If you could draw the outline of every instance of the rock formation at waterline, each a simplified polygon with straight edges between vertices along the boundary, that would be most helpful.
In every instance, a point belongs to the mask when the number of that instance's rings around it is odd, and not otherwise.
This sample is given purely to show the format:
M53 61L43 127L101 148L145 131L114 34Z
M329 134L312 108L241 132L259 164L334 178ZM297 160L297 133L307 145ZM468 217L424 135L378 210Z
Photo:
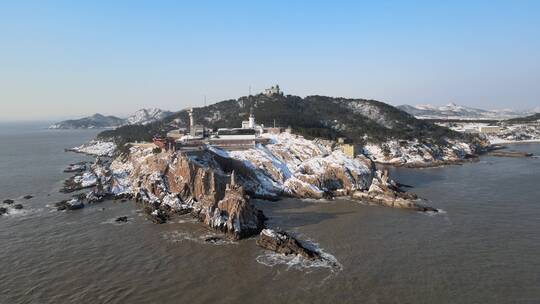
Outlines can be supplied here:
M151 153L143 157L135 150L128 161L133 169L128 177L131 182L130 191L136 193L136 198L146 204L146 209L156 222L165 222L172 214L189 212L210 227L225 233L236 239L259 233L264 225L264 215L252 205L243 187L236 183L234 171L226 172L213 157L213 153L200 153L192 155L163 153L157 154ZM117 183L114 173L111 183Z
M307 259L321 259L320 253L314 250L310 249L303 245L296 239L285 232L281 232L275 231L271 229L264 229L260 234L259 238L256 242L258 246L281 254L288 255L298 255L303 257Z
M90 167L95 187L85 198L89 201L98 201L108 198L133 197L144 204L144 209L154 223L164 223L176 214L191 213L203 223L236 239L258 234L264 227L265 216L251 204L250 198L277 199L286 196L301 198L325 198L339 196L348 196L352 198L386 206L424 211L435 211L435 209L416 204L416 196L402 191L389 179L387 173L377 170L371 158L361 155L351 159L339 150L320 142L307 140L300 136L282 134L269 136L269 144L258 145L246 150L228 151L212 148L189 152L157 152L150 148L132 147L128 154L110 161L98 161Z

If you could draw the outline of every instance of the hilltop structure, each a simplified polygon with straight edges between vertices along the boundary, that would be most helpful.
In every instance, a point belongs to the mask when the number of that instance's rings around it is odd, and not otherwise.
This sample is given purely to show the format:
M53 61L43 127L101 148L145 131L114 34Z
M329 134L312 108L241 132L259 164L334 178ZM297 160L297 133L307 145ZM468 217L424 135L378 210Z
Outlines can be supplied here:
M279 85L275 84L277 85L271 87L264 90L264 95L270 97L274 95L283 95L283 93L280 89Z

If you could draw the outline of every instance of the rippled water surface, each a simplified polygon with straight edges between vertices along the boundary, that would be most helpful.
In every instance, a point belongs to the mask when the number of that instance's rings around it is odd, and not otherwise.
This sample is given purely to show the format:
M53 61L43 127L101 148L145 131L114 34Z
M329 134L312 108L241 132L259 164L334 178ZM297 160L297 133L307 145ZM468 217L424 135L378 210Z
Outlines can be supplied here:
M540 159L483 157L479 163L431 169L393 169L392 174L433 205L444 210L443 214L431 215L361 204L344 200L328 201L283 200L278 202L256 201L269 218L269 226L286 229L323 250L328 262L318 263L282 257L257 248L254 239L232 242L206 243L205 238L215 235L187 215L165 225L152 224L139 214L137 205L132 202L109 201L72 212L56 212L49 205L67 196L58 193L62 180L70 175L61 172L67 163L91 159L77 154L63 152L64 148L81 144L96 135L97 131L54 131L39 129L40 125L0 124L0 199L15 198L25 206L22 212L0 217L0 303L256 303L522 303L540 303ZM521 144L512 148L540 154L540 144ZM128 215L128 223L116 224L114 218ZM28 201L21 198L26 194L36 195Z

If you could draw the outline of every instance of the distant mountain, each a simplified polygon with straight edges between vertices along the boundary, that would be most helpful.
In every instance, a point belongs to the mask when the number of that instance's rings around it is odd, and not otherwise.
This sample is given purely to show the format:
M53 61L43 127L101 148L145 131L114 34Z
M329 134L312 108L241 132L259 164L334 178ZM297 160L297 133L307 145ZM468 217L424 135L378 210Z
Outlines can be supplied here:
M85 117L80 119L68 120L56 123L50 126L49 125L49 129L77 129L100 128L107 128L116 127L120 126L124 124L124 119L119 118L114 116L105 116L101 114L95 114L91 116Z
M126 125L144 125L164 118L173 113L171 112L155 108L150 108L148 109L143 109L139 110L125 119L114 116L105 116L101 114L95 114L91 116L78 119L62 121L49 126L49 129L78 129L101 128L114 128Z
M418 105L414 106L408 105L403 105L396 107L418 118L425 119L490 119L499 120L513 118L526 115L532 113L529 111L521 112L508 109L496 110L487 110L469 107L458 105L454 103L451 103L445 106L438 107L431 105Z

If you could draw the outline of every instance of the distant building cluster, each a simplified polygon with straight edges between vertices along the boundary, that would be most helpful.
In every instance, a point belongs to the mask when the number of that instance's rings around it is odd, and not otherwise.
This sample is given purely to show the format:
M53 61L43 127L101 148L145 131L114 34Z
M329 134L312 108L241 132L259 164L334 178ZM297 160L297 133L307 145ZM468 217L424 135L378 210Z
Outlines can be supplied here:
M290 128L285 129L278 127L265 128L264 125L260 125L256 123L255 116L252 108L247 120L243 121L241 127L237 128L219 128L215 132L197 123L193 109L188 109L189 119L189 124L188 128L180 128L168 132L166 138L156 137L153 140L154 144L163 149L175 151L196 151L205 149L207 147L215 147L228 150L239 150L253 147L257 144L266 144L270 139L260 136L264 133L277 134L284 132L291 132Z

